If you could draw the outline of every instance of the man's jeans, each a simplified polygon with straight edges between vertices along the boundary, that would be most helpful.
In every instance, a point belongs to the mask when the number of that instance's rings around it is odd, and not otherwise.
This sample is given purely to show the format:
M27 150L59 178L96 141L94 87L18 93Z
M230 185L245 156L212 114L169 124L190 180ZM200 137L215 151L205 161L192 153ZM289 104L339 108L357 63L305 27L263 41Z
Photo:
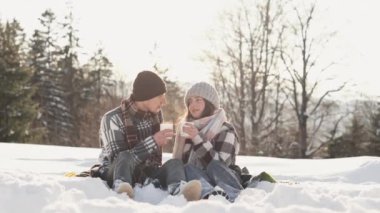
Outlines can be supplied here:
M135 183L133 179L134 174L138 165L130 152L127 150L120 153L114 161L108 168L107 174L105 178L110 188L114 187L113 186L113 182L118 179L130 183L133 187ZM180 180L186 181L184 166L181 160L175 159L171 159L166 162L159 168L151 168L155 171L150 171L149 174L144 174L148 177L154 179L158 179L162 188L167 189L169 185L177 185L182 181Z
M202 186L202 190L201 197L203 198L211 193L216 185L223 189L227 194L232 202L236 199L240 192L243 188L239 180L236 176L233 171L220 161L213 160L207 166L206 170L202 170L199 168L191 164L185 164L185 170L187 181L196 179L201 181Z

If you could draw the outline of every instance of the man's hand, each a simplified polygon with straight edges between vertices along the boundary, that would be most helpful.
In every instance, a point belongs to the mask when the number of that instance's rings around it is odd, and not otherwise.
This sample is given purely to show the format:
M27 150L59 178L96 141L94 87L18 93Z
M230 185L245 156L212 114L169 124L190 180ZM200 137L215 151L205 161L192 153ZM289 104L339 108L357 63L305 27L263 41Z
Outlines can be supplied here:
M163 146L167 144L167 140L173 137L174 135L174 134L173 130L169 129L165 129L165 130L160 131L156 133L155 133L153 137L158 146Z

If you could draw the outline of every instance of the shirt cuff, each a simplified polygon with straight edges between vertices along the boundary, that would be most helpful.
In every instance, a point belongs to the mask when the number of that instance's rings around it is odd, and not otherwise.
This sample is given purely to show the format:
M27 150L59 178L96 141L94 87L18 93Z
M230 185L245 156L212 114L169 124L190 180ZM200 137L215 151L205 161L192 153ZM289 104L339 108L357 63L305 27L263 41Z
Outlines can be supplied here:
M195 145L199 144L203 142L203 138L198 134L193 140L194 144Z
M153 153L157 148L158 150L158 146L156 142L153 137L154 136L149 136L149 137L145 139L145 146L146 146L149 153Z

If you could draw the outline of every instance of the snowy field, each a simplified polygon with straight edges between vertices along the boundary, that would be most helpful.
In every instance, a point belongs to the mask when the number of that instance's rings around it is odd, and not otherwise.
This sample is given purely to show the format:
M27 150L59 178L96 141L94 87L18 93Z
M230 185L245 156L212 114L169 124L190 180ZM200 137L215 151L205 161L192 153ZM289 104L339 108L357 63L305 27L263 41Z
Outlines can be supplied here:
M105 212L109 213L118 212L187 212L191 213L250 212L285 212L289 213L306 212L345 212L362 213L380 212L380 157L363 157L315 160L300 160L259 157L238 157L238 164L247 167L253 175L263 171L268 172L281 182L276 184L261 182L256 189L245 189L233 204L215 196L207 200L192 202L186 202L183 196L171 196L164 192L149 185L143 188L135 187L136 196L134 200L129 199L126 195L119 195L107 189L100 179L72 177L65 177L64 174L71 171L80 172L87 169L97 161L100 149L0 143L0 213L21 212L65 212L69 213L81 212L96 213ZM171 155L165 153L164 160L168 159Z

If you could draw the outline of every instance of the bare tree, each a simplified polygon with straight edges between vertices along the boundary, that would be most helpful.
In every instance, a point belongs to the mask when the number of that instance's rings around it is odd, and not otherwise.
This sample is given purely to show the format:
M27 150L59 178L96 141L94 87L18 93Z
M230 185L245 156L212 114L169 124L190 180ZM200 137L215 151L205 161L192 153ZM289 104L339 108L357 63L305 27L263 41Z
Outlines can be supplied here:
M212 39L216 44L216 48L207 51L207 62L213 64L213 78L215 86L218 90L222 98L223 105L235 126L238 132L240 139L242 154L254 153L256 154L260 152L259 147L260 143L272 132L278 119L284 102L280 100L285 96L277 94L283 89L276 89L276 84L280 82L279 73L275 72L276 65L279 58L277 54L281 39L283 30L284 29L280 19L282 15L281 4L273 4L271 0L263 0L252 6L247 5L242 1L239 8L235 11L222 14L225 20L222 20L224 36ZM269 114L269 106L278 107ZM268 104L272 102L275 104Z
M315 2L309 6L311 7L304 11L294 8L294 11L297 16L295 24L291 25L290 28L293 33L293 37L290 39L296 39L296 43L293 48L285 49L285 46L281 52L281 58L290 77L290 85L289 90L292 97L290 101L298 122L298 134L297 141L301 150L301 157L306 157L312 154L310 149L313 141L309 136L314 135L319 129L324 122L325 114L319 114L318 123L312 133L311 135L308 129L308 120L311 116L315 116L326 98L331 94L342 90L345 84L340 85L335 89L328 90L322 93L319 98L315 98L316 94L315 91L319 87L321 82L317 80L312 81L310 77L312 73L319 72L323 72L332 66L333 62L324 67L319 69L319 57L317 48L319 48L328 43L328 41L332 36L319 40L312 33L312 23L315 13ZM304 14L301 12L307 12Z

